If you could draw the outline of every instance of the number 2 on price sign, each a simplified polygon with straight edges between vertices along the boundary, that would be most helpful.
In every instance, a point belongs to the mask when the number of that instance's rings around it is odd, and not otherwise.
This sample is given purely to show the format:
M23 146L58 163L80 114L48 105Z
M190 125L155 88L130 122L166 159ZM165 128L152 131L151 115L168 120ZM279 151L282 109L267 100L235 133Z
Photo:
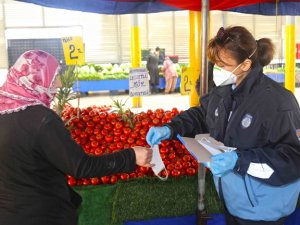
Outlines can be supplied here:
M78 56L74 56L75 48L76 50L75 45L71 44L72 45L69 45L70 54L68 55L70 55L70 59L78 59Z

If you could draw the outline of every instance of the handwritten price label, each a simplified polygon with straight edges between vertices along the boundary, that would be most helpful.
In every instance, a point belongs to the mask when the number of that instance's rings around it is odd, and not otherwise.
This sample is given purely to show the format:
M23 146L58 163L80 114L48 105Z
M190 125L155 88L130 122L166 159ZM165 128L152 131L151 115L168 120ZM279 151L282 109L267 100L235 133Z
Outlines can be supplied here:
M78 36L75 36L71 37L64 37L61 39L63 47L64 55L66 63L66 65L83 65L85 62L85 58L84 45L82 39L83 38Z

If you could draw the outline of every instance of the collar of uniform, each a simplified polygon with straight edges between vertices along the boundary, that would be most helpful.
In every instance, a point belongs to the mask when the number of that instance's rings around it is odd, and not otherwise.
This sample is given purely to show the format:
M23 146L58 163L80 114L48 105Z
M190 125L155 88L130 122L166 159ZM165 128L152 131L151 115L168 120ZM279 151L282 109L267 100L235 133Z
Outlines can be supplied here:
M245 79L241 82L239 86L238 86L232 91L234 96L242 94L244 96L246 96L250 94L256 85L262 77L263 73L262 72L262 66L258 63L254 65L250 72Z

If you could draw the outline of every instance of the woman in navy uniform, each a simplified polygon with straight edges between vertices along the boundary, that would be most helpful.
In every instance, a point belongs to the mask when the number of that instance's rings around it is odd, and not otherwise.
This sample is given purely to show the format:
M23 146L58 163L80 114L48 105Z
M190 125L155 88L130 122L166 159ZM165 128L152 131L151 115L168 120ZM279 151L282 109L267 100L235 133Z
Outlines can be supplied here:
M215 185L220 197L224 203L226 221L227 225L261 225L265 224L282 225L286 217L295 210L300 190L300 117L299 106L293 94L263 74L263 66L269 64L274 54L274 46L270 39L263 38L256 41L250 32L243 27L235 26L236 27L220 28L216 36L208 44L208 58L214 64L213 75L215 86L206 96L201 97L201 106L191 108L173 118L171 122L161 127L152 127L147 134L147 141L151 146L165 139L174 139L177 135L193 137L197 134L208 133L226 146L237 147L236 151L222 153L211 157L211 163L207 164L214 176Z

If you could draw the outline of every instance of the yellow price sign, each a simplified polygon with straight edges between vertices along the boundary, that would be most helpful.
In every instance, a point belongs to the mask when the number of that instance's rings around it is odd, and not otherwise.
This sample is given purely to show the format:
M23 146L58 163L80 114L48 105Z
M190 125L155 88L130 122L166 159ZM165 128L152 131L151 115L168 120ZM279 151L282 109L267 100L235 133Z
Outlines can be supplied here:
M85 58L84 45L82 39L82 37L78 36L75 36L71 37L65 37L61 38L63 47L64 55L66 63L66 65L81 65L85 64Z

